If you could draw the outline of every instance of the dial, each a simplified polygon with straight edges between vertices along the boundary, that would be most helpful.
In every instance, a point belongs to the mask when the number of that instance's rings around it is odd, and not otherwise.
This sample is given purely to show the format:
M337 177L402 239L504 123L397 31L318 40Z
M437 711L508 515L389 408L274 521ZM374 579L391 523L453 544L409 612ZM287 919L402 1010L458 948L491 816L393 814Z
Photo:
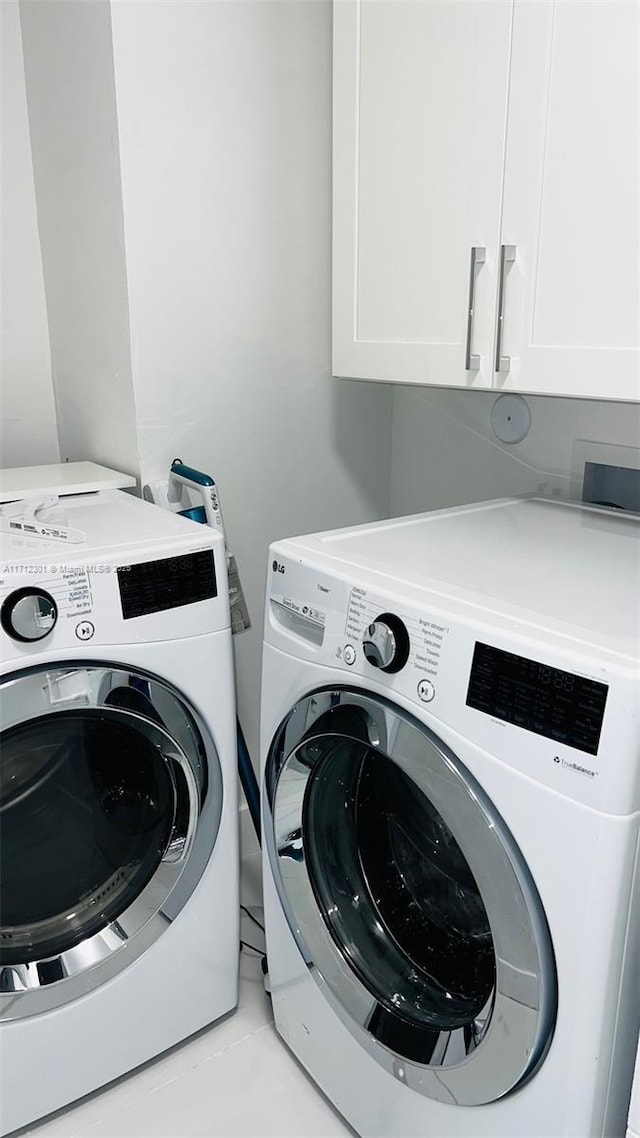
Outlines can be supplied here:
M36 642L43 639L50 634L56 624L58 613L56 602L50 594L43 590L32 588L23 588L13 592L4 600L0 613L0 619L3 629L12 639L22 642Z
M363 639L363 650L365 657L371 665L385 672L392 673L400 671L408 659L410 647L409 634L402 620L393 614L389 613L382 613L373 623L368 626Z

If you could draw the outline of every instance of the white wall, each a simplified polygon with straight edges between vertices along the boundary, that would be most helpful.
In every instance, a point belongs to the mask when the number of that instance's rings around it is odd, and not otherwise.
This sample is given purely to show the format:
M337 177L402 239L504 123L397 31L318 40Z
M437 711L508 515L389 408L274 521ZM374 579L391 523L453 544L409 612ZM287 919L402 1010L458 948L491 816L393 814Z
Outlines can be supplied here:
M1 232L0 399L0 461L4 467L58 462L59 454L49 346L49 336L37 220L26 99L18 0L4 0L0 5L1 75Z
M133 370L143 482L166 474L175 455L214 475L220 486L228 531L248 598L253 629L236 637L240 713L252 756L256 759L263 596L268 543L277 537L383 516L388 508L391 391L333 380L330 375L331 6L328 0L236 0L201 3L118 1L111 8L132 337Z
M538 397L527 398L533 418L528 436L519 444L508 446L500 443L491 432L490 411L497 395L488 393L400 387L395 392L393 415L390 510L398 515L493 497L534 493L569 498L573 443L580 438L638 447L640 443L640 405Z
M56 393L61 457L74 460L91 459L136 475L139 464L131 372L122 211L109 4L107 0L27 0L21 4L24 57L39 222L48 310L54 384Z

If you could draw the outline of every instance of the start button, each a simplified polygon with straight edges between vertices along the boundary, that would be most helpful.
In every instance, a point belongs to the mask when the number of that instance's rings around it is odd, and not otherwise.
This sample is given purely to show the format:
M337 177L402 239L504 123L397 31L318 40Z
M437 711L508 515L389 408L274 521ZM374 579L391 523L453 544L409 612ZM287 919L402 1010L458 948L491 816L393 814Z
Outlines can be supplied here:
M420 700L425 703L432 701L435 695L435 688L432 682L425 678L420 680L417 687L417 693Z

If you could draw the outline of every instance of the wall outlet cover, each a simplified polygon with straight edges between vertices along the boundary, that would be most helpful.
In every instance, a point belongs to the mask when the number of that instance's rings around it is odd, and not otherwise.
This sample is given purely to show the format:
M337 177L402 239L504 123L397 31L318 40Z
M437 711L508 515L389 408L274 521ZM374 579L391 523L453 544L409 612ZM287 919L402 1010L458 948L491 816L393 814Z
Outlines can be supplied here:
M521 442L528 434L531 424L531 411L527 402L521 395L506 393L498 397L493 404L490 416L491 426L494 434L501 442L511 445Z

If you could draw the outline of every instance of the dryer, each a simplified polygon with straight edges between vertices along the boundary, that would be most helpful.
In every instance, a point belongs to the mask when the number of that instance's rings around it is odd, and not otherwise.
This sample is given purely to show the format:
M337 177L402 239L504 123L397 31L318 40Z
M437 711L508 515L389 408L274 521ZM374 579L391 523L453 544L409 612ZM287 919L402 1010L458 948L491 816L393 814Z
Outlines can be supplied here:
M50 532L82 539L74 542L3 533L0 538L0 612L2 735L0 770L0 1128L2 1135L56 1110L135 1068L231 1010L236 1005L239 942L235 716L232 653L224 544L217 534L119 491L71 496L38 518Z
M640 1015L638 861L640 817L640 520L608 511L541 500L503 500L278 542L270 549L261 701L264 900L270 985L277 1031L351 1126L361 1135L495 1138L624 1135Z

